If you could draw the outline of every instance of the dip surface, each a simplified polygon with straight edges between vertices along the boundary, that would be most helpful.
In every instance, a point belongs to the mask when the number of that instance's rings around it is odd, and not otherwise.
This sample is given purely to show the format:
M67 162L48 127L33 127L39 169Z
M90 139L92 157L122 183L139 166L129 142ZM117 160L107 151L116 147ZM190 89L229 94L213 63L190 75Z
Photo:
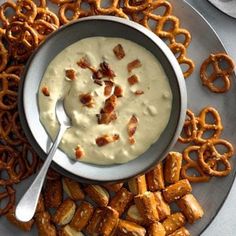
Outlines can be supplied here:
M60 147L68 156L83 162L108 165L116 163L124 163L136 158L143 153L155 142L156 142L167 125L170 115L172 103L172 95L168 79L162 67L156 57L143 47L131 41L120 38L91 37L79 41L66 48L55 57L49 65L42 79L38 93L38 98L40 113L40 120L53 140L58 132L58 123L55 112L55 108L57 100L64 97L64 103L65 109L72 122L72 127L66 131L61 142ZM122 96L116 99L115 111L116 117L115 119L106 124L98 124L98 118L104 107L105 102L114 92L115 86L119 86L122 90ZM91 66L97 70L102 62L106 62L115 75L112 79L105 77L99 80L102 85L95 83L94 74L92 70L88 68L83 68L77 64L85 58ZM125 54L122 59L118 59L113 50L119 44L121 45ZM129 122L133 116L136 120L136 125L135 130L131 130L133 142L130 142ZM95 140L105 135L110 137L117 138L103 145ZM111 81L113 84L109 97L104 95L105 81ZM89 94L93 101L91 106L86 106L80 96L85 94ZM139 60L141 64L129 72L127 65L135 60ZM65 71L73 70L73 80ZM78 148L84 154L76 158ZM132 76L136 77L135 83L129 83L134 81L127 79Z

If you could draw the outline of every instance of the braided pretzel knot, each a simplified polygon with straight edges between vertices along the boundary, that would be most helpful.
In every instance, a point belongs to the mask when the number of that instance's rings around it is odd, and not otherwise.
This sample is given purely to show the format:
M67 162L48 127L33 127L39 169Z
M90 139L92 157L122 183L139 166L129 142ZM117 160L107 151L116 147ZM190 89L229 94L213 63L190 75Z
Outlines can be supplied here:
M0 109L5 110L10 110L16 108L17 104L17 95L19 80L20 80L18 76L13 74L7 74L4 73L0 74L0 83L1 87L0 94Z
M198 157L199 155L200 146L190 146L186 148L183 153L183 159L184 159L186 163L181 167L181 177L185 179L187 179L191 182L207 182L210 180L210 176L205 173L204 172L197 161L196 161L191 158L191 154L195 153ZM194 169L199 175L194 174L196 173L190 174L188 171L192 169ZM211 164L212 168L213 167L215 166Z
M1 4L0 9L0 21L1 21L4 28L8 26L12 20L13 20L16 13L16 4L12 1L6 1L5 3ZM13 13L14 11L13 17L12 15L10 16L6 14L6 13L10 8Z
M221 118L217 110L212 107L205 107L200 113L198 119L198 127L197 136L195 141L198 143L205 143L206 141L210 141L215 139L219 139L220 136L223 129ZM213 134L210 136L212 137L204 138L204 133L207 131L213 131ZM206 122L206 119L207 115L211 115L213 119L213 122L209 124L209 123Z
M57 27L57 29L60 25L60 22L56 14L51 11L47 8L45 8L39 7L41 8L37 8L37 13L34 23L38 21L36 20L43 20Z
M138 12L142 11L150 6L152 2L152 0L124 0L124 11L127 12L133 13L134 12Z
M22 21L26 21L32 23L34 20L37 14L37 7L35 3L31 0L19 0L17 1L16 10L16 19Z
M19 153L9 146L0 146L0 172L2 175L1 174L0 184L1 186L6 185L11 185L20 182L21 178L25 172L25 167L24 163L19 157ZM7 172L7 176L3 176L4 171L6 174Z
M121 0L110 0L105 2L108 3L106 7L102 7L103 5L104 0L92 0L91 3L94 3L95 8L95 12L96 14L109 15L113 15L118 16L124 18L128 18L128 17L119 6L119 1Z
M186 113L186 117L187 117L185 120L181 135L180 134L179 140L180 142L185 143L193 142L196 139L197 135L197 124L195 116L193 112L189 109L188 109Z
M221 139L216 139L218 140L213 140L202 145L199 151L199 159L198 157L199 164L202 168L204 172L212 176L220 176L218 177L226 176L230 173L232 168L230 163L229 160L233 155L234 151L232 144L225 140ZM220 145L227 149L223 154L219 152L218 151L216 147L218 145ZM217 166L215 167L217 168L212 168L208 163L209 160L215 161ZM224 167L224 169L222 169L222 164Z
M5 190L3 191L1 191L0 194L0 203L6 199L7 199L7 203L3 205L6 205L2 207L1 206L0 211L0 216L6 214L9 210L10 209L15 205L15 191L12 186L8 186L2 187L4 186L0 187ZM0 205L2 206L2 204Z
M187 69L184 70L186 71L183 71L184 77L186 78L190 76L192 74L195 67L195 66L192 60L186 57L186 49L183 44L177 43L173 43L169 45L169 47L173 53L176 57L180 65L187 65Z
M231 83L229 76L233 73L234 67L234 63L232 59L227 55L224 53L219 53L217 54L212 54L205 60L201 66L200 71L200 77L203 85L207 87L213 92L218 93L222 93L226 92L230 89ZM209 76L207 74L207 70L210 65L212 65L213 69L213 73ZM216 79L221 79L221 80L224 84L222 87L215 84ZM221 62L225 62L227 64L227 68L221 68L220 65Z
M80 15L80 5L81 1L79 0L74 1L76 2L66 2L60 6L58 13L58 18L59 16L60 21L62 24L66 24L77 19L79 19ZM70 17L69 17L66 15L69 10L73 15Z

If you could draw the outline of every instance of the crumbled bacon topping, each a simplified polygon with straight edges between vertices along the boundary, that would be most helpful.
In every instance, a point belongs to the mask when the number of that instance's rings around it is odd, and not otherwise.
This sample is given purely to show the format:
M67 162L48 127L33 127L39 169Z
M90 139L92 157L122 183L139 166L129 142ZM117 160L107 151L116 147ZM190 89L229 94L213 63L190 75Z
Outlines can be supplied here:
M117 97L114 95L110 96L107 100L106 98L105 103L103 110L103 112L108 113L110 113L114 111L117 101Z
M142 90L138 90L133 93L137 96L144 94L144 91Z
M123 89L120 87L122 86L116 85L114 91L114 95L117 97L122 97L123 95Z
M118 134L110 135L104 134L106 135L104 135L100 137L96 138L96 144L100 147L104 146L108 144L116 141L120 139L118 138L120 138Z
M133 75L129 77L128 80L128 81L130 85L134 85L134 84L138 83L138 77L135 75Z
M133 114L128 123L128 128L127 128L129 139L130 144L134 144L135 143L134 136L135 133L137 128L138 122L138 120L136 116L134 115Z
M112 91L113 85L114 83L111 81L103 81L105 82L104 95L106 96L110 96Z
M73 69L67 69L65 72L66 77L70 79L71 80L75 80L76 78L76 71Z
M86 57L82 57L78 63L77 61L77 65L82 68L85 69L92 67L91 66L91 65L87 58Z
M103 78L103 74L101 69L100 69L96 71L94 71L92 76L94 80L101 80Z
M81 158L83 156L84 156L85 153L84 152L82 148L78 146L75 148L75 156L77 160Z
M45 86L41 88L43 89L41 90L45 97L46 96L50 96L50 91L49 93L48 87Z
M95 78L94 83L100 86L104 85L103 84L103 81L96 79Z
M113 51L118 60L120 60L124 58L125 57L125 53L123 48L121 44L119 44L113 48Z
M89 93L85 94L82 94L78 97L80 98L80 102L84 105L88 107L93 107L94 103L94 100L91 94Z
M129 63L128 63L127 67L129 74L133 69L141 67L142 65L139 59L137 59L133 61Z
M117 116L115 112L114 111L110 113L105 113L102 109L100 114L97 114L98 124L108 124L112 121L117 119Z
M116 76L114 72L110 67L108 63L104 61L105 62L100 63L100 65L101 71L104 77L109 77L107 78L112 79Z

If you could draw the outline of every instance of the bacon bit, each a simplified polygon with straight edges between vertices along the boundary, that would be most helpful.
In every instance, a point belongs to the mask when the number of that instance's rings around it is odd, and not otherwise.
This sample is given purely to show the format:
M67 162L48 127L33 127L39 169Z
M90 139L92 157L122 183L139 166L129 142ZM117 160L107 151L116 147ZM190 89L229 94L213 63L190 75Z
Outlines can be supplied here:
M49 87L44 86L41 91L42 91L42 93L46 96L50 96L50 94L48 88Z
M123 95L123 88L122 90L121 86L117 85L116 87L115 85L114 94L116 97L122 97Z
M113 51L118 60L120 60L125 57L125 53L123 48L121 44L119 44L113 48Z
M130 85L134 85L134 84L138 83L138 77L135 75L133 75L129 77L128 80L128 81Z
M129 138L129 142L130 144L134 144L135 142L134 137L133 137L136 131L138 123L138 120L135 115L132 115L132 116L129 121L128 124L128 130L127 128Z
M116 141L120 139L118 138L120 138L118 134L113 134L115 135L104 135L100 137L96 138L96 144L100 147L104 146L108 144Z
M140 90L138 90L133 93L137 96L144 94L144 91Z
M93 76L92 76L94 80L101 80L103 76L103 73L101 69L98 70L93 72Z
M100 67L103 75L104 77L108 77L108 78L112 79L116 76L114 72L110 67L108 63L104 61L105 62L100 63Z
M91 65L87 58L86 57L82 57L78 63L77 61L77 65L82 68L84 69L92 67L91 66Z
M92 108L94 104L94 100L91 94L89 93L85 94L82 94L79 96L80 100L81 103L86 106L91 108L91 106Z
M112 81L104 81L105 83L104 94L105 96L109 96L110 95L112 91L113 83Z
M85 153L84 152L82 148L78 146L75 148L75 155L77 160L81 158L83 156L84 156Z
M65 72L66 77L70 79L71 80L75 80L76 78L76 71L73 69L67 69Z
M130 73L133 69L141 67L142 65L139 59L137 59L131 62L127 65L128 72Z
M103 110L104 113L110 113L114 111L116 105L117 99L118 98L114 95L110 96L107 100L106 98L105 103Z
M112 121L117 119L117 116L115 112L114 111L111 113L104 113L102 109L101 114L98 114L96 115L98 120L98 124L108 124Z

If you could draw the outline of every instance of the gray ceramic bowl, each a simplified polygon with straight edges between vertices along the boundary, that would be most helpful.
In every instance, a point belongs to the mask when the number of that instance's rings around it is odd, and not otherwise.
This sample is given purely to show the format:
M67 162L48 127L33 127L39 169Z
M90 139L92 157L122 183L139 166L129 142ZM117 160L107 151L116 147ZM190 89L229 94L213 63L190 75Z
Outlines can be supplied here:
M37 50L31 58L26 66L26 70L20 85L19 104L20 118L25 132L31 144L42 159L47 157L46 153L51 143L51 141L39 119L39 111L37 101L37 94L40 83L44 73L48 65L55 56L68 46L83 38L94 36L115 37L121 37L135 42L149 50L160 61L169 80L173 96L173 100L170 120L158 141L151 146L148 150L136 159L125 164L106 166L93 165L74 161L67 157L65 153L58 149L54 158L52 166L64 174L83 182L110 182L123 181L137 175L145 172L150 169L157 163L164 158L167 153L174 145L181 131L186 112L187 99L185 83L181 69L176 59L164 42L153 33L140 25L124 19L108 16L94 16L92 17L87 17L61 28L50 36Z

